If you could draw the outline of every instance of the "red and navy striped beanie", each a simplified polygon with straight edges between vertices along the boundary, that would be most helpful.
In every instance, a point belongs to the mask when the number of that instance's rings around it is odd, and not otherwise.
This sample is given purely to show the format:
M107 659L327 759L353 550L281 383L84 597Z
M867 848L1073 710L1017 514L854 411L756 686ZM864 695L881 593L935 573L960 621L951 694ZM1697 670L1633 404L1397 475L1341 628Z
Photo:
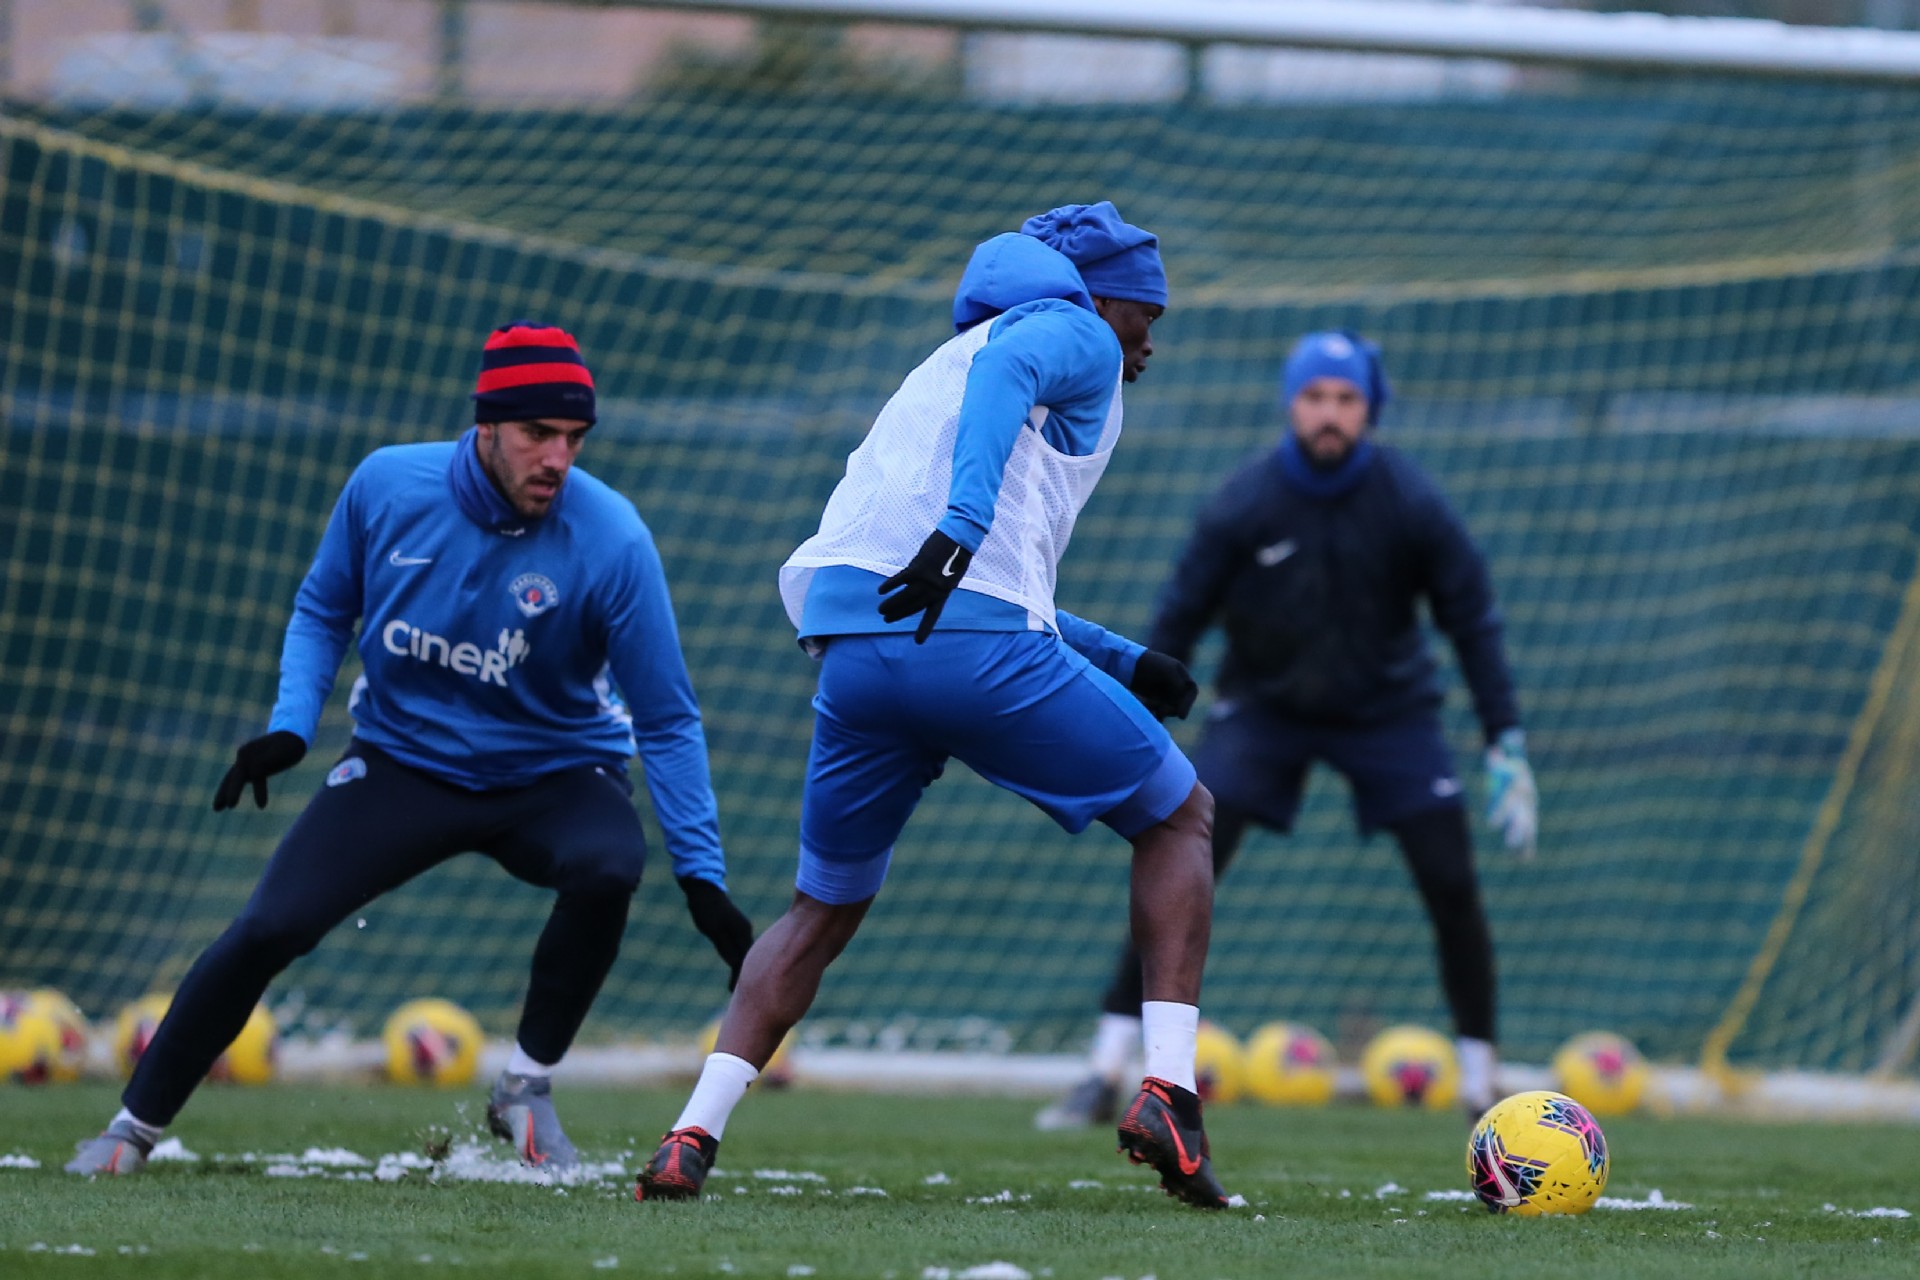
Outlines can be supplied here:
M559 328L522 320L495 329L486 342L474 398L476 424L553 418L596 422L594 384L574 336Z

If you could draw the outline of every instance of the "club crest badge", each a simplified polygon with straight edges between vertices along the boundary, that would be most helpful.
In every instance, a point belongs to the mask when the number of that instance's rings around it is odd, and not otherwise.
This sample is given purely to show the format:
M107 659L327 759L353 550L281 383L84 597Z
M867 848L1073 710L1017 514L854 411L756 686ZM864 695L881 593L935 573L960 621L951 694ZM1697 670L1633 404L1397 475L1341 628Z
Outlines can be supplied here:
M357 755L340 761L326 776L326 785L331 788L345 785L366 775L367 767L365 760Z
M554 607L560 601L556 586L550 578L538 573L526 573L515 578L510 585L510 592L521 613L528 618L536 617Z

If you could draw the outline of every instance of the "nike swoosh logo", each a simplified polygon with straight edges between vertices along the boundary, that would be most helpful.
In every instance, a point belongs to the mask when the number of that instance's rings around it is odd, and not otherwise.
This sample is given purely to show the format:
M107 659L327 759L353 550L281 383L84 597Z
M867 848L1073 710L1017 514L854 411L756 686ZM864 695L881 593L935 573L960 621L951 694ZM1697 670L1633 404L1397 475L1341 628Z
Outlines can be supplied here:
M1508 1176L1502 1164L1496 1160L1489 1167L1497 1192L1497 1202L1507 1208L1517 1207L1523 1202L1523 1198Z
M958 557L962 553L962 549L956 548L949 558L942 570L942 577L950 577L954 576L954 564Z
M1297 542L1289 538L1258 549L1255 557L1258 564L1263 567L1272 567L1284 561L1297 551Z
M1200 1169L1200 1158L1189 1156L1176 1125L1169 1115L1168 1131L1176 1152L1176 1156L1179 1168L1183 1175L1192 1176Z
M402 555L396 550L389 555L389 563L396 567L408 567L428 564L432 563L432 558L408 557Z

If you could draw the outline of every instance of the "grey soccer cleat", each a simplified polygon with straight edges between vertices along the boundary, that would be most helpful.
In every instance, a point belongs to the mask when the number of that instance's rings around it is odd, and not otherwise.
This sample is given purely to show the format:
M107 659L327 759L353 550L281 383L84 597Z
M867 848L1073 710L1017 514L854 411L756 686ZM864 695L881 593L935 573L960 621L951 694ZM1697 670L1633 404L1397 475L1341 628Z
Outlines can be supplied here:
M551 1099L550 1078L522 1076L503 1071L493 1085L488 1108L488 1124L494 1134L512 1143L523 1165L559 1173L578 1166L579 1154L562 1129Z
M153 1141L140 1135L129 1120L116 1120L100 1135L76 1144L76 1156L63 1167L67 1173L91 1177L105 1175L112 1176L136 1173L143 1169L155 1145Z
M1058 1102L1050 1105L1036 1114L1033 1122L1036 1129L1050 1131L1086 1128L1115 1121L1117 1113L1118 1090L1116 1085L1099 1075L1092 1075L1077 1084Z

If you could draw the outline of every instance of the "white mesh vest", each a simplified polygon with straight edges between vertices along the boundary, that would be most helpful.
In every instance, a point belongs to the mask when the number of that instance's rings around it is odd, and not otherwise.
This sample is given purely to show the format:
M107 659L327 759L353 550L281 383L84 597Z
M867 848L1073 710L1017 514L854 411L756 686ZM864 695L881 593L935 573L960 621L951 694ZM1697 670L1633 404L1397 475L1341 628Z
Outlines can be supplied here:
M799 547L780 570L780 588L789 619L799 628L807 589L815 569L845 564L888 576L904 568L947 512L959 412L972 359L987 339L991 323L982 323L943 344L909 375L881 411L867 437L849 457L847 471L826 505L818 532ZM1020 605L1037 624L1055 627L1055 573L1079 513L1104 472L1121 431L1123 402L1117 386L1095 453L1073 457L1053 449L1040 435L1049 408L1035 405L1008 459L989 531L958 587Z

